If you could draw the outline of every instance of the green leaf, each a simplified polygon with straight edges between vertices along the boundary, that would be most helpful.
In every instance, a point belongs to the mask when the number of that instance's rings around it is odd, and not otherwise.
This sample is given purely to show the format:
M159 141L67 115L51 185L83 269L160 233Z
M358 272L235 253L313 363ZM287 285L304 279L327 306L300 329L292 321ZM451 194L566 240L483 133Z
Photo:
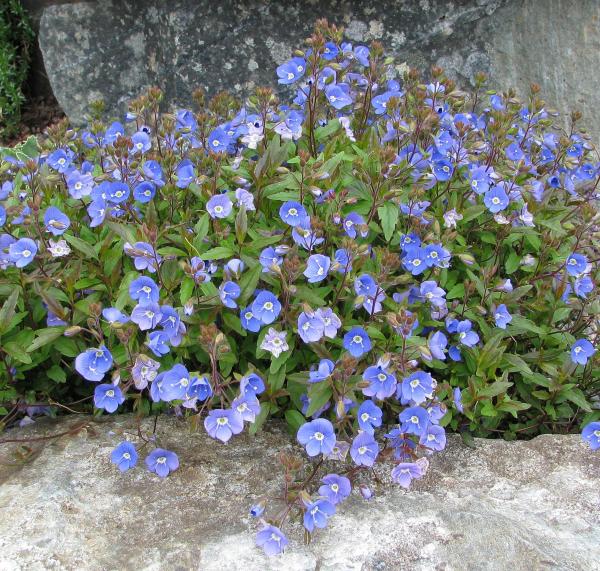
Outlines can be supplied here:
M306 416L309 417L328 402L331 398L332 394L332 389L328 384L324 382L316 383L310 386L308 390L308 395L310 399L310 404L306 412Z
M182 306L192 297L194 290L194 286L195 284L193 278L186 277L182 282L180 290L180 299Z
M385 240L389 242L393 235L399 216L399 210L397 205L393 202L387 202L377 210L384 234Z
M287 410L285 413L285 418L292 432L296 433L297 431L306 421L305 417L297 410Z
M15 314L15 310L18 299L21 289L17 287L15 287L8 298L4 303L0 311L0 335L4 334L8 329L10 325Z
M519 268L521 259L519 255L515 251L511 251L505 263L506 273L510 275L516 271Z
M573 403L582 409L587 412L591 412L592 410L583 392L579 388L574 387L567 390L561 391L560 396L565 398Z
M72 246L80 252L86 256L93 259L98 260L98 256L95 250L91 245L79 238L68 234L63 234L63 238Z
M524 360L520 356L513 354L508 354L504 353L501 365L502 369L508 372L520 372L526 375L533 375L533 372Z
M241 291L238 305L241 307L245 306L254 293L258 284L263 266L257 264L253 267L244 272L239 282L239 284Z
M65 331L65 327L49 327L36 331L36 337L29 347L26 349L27 353L31 353L53 341L61 337Z
M59 366L55 364L49 369L48 369L46 373L49 378L53 380L57 383L65 383L67 378L65 371Z
M231 248L224 246L218 246L200 254L203 260L217 260L229 258L234 257L235 253Z
M261 404L261 410L255 421L250 425L249 430L249 435L254 435L261 429L269 415L270 412L273 405L267 402Z
M31 364L32 360L29 354L24 350L22 346L15 342L11 341L2 346L2 350L9 355L15 359L25 364Z

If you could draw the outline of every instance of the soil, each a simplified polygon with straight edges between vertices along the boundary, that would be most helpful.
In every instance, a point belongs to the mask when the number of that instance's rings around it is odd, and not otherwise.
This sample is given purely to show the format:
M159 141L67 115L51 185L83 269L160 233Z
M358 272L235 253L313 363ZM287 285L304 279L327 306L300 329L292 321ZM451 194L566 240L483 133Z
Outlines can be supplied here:
M24 140L29 136L42 134L47 128L62 119L65 115L54 97L50 95L28 98L23 107L21 120L18 132L10 137L6 137L0 132L0 146L13 146Z

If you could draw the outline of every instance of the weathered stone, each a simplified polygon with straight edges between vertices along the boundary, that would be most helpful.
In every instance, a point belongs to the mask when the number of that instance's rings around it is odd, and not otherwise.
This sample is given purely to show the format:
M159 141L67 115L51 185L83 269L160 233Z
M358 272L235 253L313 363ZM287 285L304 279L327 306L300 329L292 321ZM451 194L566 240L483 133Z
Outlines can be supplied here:
M161 445L179 453L182 467L164 481L140 467L121 475L109 461L110 450L125 437L135 439L138 430L132 416L121 416L99 423L86 418L71 418L55 423L46 422L2 435L6 438L28 438L65 431L70 427L85 424L78 432L53 440L31 440L26 444L34 449L31 459L19 465L14 454L18 443L4 444L0 450L0 567L3 571L28 570L180 569L223 570L435 570L495 570L528 571L542 569L594 571L600 569L600 455L590 452L576 436L541 436L531 441L476 440L476 449L467 448L454 436L445 452L433 456L429 474L409 492L382 482L369 503L355 493L340 508L327 529L319 532L310 546L304 546L298 523L287 529L291 546L283 556L268 559L252 544L256 523L247 516L248 507L260 496L276 492L282 481L276 453L296 449L286 431L273 424L255 439L243 434L225 447L202 433L190 433L186 422L161 417L157 432ZM377 469L385 477L389 466Z
M434 62L445 67L450 75L466 86L478 70L491 74L492 84L504 88L515 87L526 97L531 80L541 84L549 104L566 113L574 107L583 109L586 123L596 137L600 132L600 116L594 112L600 103L600 77L593 71L600 66L600 4L595 0L544 0L461 0L449 3L445 0L398 0L392 3L381 0L340 0L287 2L187 0L102 0L46 6L41 20L39 40L54 93L71 120L81 122L91 100L103 97L112 113L123 113L126 101L140 94L150 85L161 85L172 105L189 105L192 89L203 84L212 93L225 89L247 95L255 85L276 85L274 71L310 33L314 21L321 16L346 27L346 38L357 43L381 40L400 66L404 64L427 70Z

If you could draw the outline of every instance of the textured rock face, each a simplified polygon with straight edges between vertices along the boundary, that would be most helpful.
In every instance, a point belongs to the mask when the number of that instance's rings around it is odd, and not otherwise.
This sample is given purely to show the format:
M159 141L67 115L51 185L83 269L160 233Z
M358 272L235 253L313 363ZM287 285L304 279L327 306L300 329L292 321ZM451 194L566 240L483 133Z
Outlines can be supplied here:
M27 463L15 463L16 444L3 444L0 449L0 570L25 570L184 569L219 570L344 570L496 570L527 571L542 569L594 571L600 569L600 456L586 449L578 437L544 436L529 442L477 441L477 449L465 448L455 436L446 452L433 457L429 473L409 493L383 482L370 502L354 494L342 505L326 530L319 532L310 546L302 546L302 534L297 523L287 530L291 546L283 556L267 559L253 544L255 524L247 515L247 508L262 495L276 492L281 482L276 454L293 449L291 437L274 425L254 439L242 435L224 447L201 433L190 433L186 422L160 418L158 433L161 445L179 453L182 467L164 481L140 467L121 475L109 461L110 450L125 437L134 437L137 431L134 418L122 415L101 423L73 418L55 424L44 423L2 436L10 438L22 438L62 432L73 426L85 424L84 428L55 440L35 440L28 443L35 451ZM384 476L389 467L377 469Z
M103 97L112 113L122 113L126 102L154 84L162 87L172 105L189 105L192 90L202 84L213 93L224 88L246 94L256 85L275 84L275 70L309 34L315 20L322 16L345 27L348 40L357 43L381 40L400 66L406 64L425 70L434 62L441 65L464 86L478 70L491 74L492 84L505 88L513 86L526 96L531 80L541 84L548 103L563 112L579 107L597 141L600 130L600 117L594 112L600 103L600 76L594 72L600 65L600 4L595 0L454 0L396 0L388 3L382 0L302 0L295 2L249 0L216 2L212 0L104 0L100 2L78 2L46 6L41 19L39 40L55 95L72 121L80 122L91 100Z

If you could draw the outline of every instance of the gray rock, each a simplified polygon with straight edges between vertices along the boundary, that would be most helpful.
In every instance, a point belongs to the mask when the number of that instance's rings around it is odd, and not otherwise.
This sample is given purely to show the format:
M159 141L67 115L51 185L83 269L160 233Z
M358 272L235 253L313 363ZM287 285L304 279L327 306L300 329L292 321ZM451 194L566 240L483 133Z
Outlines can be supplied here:
M600 132L600 117L595 111L600 103L600 77L594 71L600 66L600 3L596 0L458 0L451 3L444 0L354 0L302 0L292 3L254 0L215 2L211 0L102 0L46 6L41 17L39 40L48 74L57 99L73 122L81 122L91 100L102 97L112 113L122 113L127 101L154 84L164 88L168 102L175 106L189 105L192 90L202 84L212 93L224 89L247 95L255 85L276 85L274 71L310 33L314 21L321 16L346 27L346 37L355 43L381 40L400 65L405 64L426 70L434 63L441 65L463 85L468 85L476 71L490 73L493 85L506 89L513 86L525 97L532 80L541 84L548 103L565 114L575 107L584 110L586 124L597 139Z
M327 529L318 532L310 546L304 546L297 522L287 529L291 547L280 557L268 559L252 544L256 523L247 516L248 507L262 495L275 493L282 483L276 453L297 450L290 436L275 424L254 439L242 434L225 447L202 433L191 433L186 422L161 417L157 431L161 445L179 453L181 468L164 481L140 467L121 475L109 461L110 450L124 438L135 438L138 429L132 416L119 416L102 422L72 417L53 424L48 422L4 434L2 438L32 438L80 427L71 434L52 440L30 440L31 456L26 462L18 461L17 443L3 444L0 450L0 567L3 571L30 570L184 570L369 570L496 570L527 571L544 569L593 571L600 569L600 454L590 452L576 436L541 436L531 441L476 440L476 449L467 448L454 436L447 450L433 457L428 475L407 492L386 482L380 484L373 499L367 503L356 493L341 506ZM389 465L377 467L384 480ZM144 428L151 429L151 421L145 421Z

